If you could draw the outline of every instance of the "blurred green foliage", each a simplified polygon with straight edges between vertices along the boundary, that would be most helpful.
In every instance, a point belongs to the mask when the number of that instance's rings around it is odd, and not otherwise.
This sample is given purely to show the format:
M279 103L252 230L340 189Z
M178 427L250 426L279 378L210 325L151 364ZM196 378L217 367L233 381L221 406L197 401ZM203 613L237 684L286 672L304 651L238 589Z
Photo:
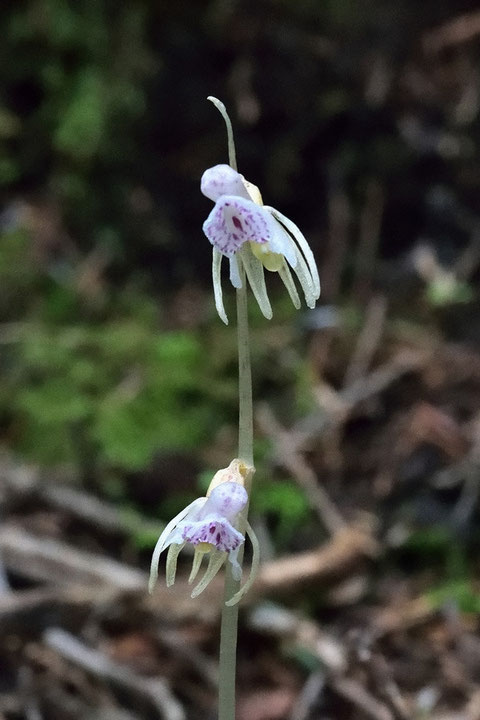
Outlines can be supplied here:
M148 468L156 454L165 450L197 451L211 443L222 424L237 422L237 369L235 332L215 321L212 326L200 323L197 330L164 329L169 306L156 301L132 281L120 290L95 268L96 256L70 263L66 257L54 267L37 260L32 234L20 226L4 232L0 239L0 307L2 355L0 361L0 425L3 437L13 449L25 457L45 465L68 463L87 473L112 467L124 472ZM306 395L307 373L288 324L293 311L290 303L279 301L274 325L267 329L252 304L252 319L256 391L264 397L272 394L279 409L288 406L290 416L295 383ZM278 495L267 482L259 493L259 504L269 504L279 523L278 535L287 537L304 512L303 498L287 482L280 486ZM268 450L263 445L256 448L259 463Z
M253 485L252 502L252 509L271 521L272 535L276 547L280 550L285 550L289 545L294 535L298 533L299 529L306 521L309 516L309 506L303 491L293 481L277 479L265 479L260 476L258 481Z
M429 592L428 597L435 608L443 608L454 605L455 609L463 613L471 613L477 615L480 613L480 590L469 579L465 578L445 583Z
M205 442L222 417L216 398L211 366L205 346L198 333L179 331L160 332L159 311L155 303L136 288L133 292L106 289L100 305L95 306L78 291L73 280L61 283L47 277L32 261L32 249L26 233L16 231L3 234L0 246L1 314L16 320L4 325L0 415L14 448L26 456L43 463L73 462L81 466L83 457L125 469L144 468L156 452L164 448L195 448Z
M86 446L94 452L100 447L102 457L109 463L125 468L142 468L151 460L155 451L167 447L191 448L206 440L209 424L208 410L201 401L202 395L198 381L202 371L202 348L195 338L180 332L159 334L153 323L140 325L139 318L126 316L106 323L100 329L83 323L70 328L50 328L39 325L30 327L17 347L23 361L20 387L13 397L12 411L17 414L22 427L20 449L26 454L46 463L70 460ZM188 403L182 403L182 397L188 397Z

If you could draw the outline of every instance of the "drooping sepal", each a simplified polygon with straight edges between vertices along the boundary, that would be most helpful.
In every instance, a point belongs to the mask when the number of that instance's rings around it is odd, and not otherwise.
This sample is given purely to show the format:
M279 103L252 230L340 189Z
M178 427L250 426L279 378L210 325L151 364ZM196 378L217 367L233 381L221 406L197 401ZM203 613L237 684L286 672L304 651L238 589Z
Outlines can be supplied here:
M252 545L252 561L249 576L244 584L233 597L226 601L226 606L232 606L238 603L251 588L255 580L258 573L260 562L260 549L258 539L250 524L247 521L246 526L246 533L250 540ZM235 579L240 579L240 577L235 577L234 569L232 567L232 573Z

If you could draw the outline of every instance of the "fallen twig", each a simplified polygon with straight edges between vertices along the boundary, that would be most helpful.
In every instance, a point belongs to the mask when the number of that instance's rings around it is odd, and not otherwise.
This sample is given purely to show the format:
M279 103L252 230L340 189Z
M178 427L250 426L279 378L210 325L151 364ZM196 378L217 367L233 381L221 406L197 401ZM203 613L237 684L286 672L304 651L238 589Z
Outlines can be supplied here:
M448 47L458 45L474 39L480 34L480 13L479 10L461 15L426 34L423 39L423 46L426 52L438 52Z
M272 592L278 593L296 590L307 584L343 574L353 567L357 567L360 561L369 557L375 557L379 551L378 543L371 534L355 526L350 526L338 531L330 540L316 550L295 554L266 563L262 565L252 591L252 597L256 597L266 595Z
M426 597L421 596L417 598L411 599L400 604L380 610L376 614L373 622L374 634L376 639L380 638L393 633L407 631L412 628L421 625L434 617L438 612Z
M14 570L29 579L51 582L60 585L74 583L104 587L112 587L124 591L143 591L147 584L147 575L143 572L102 556L81 551L61 541L37 537L18 527L6 525L0 528L0 550L6 567Z
M312 468L308 465L301 453L297 451L295 439L293 435L282 427L275 418L268 406L262 405L256 413L256 419L259 423L263 432L275 441L275 460L291 473L294 478L303 489L311 506L317 513L323 525L333 534L345 527L345 522L326 491L320 483Z
M97 527L106 532L115 533L121 533L150 532L154 535L160 535L165 525L144 518L138 513L130 511L126 513L109 503L83 490L56 483L46 482L36 468L25 466L17 466L10 462L8 458L2 458L0 470L0 480L9 493L15 497L37 499L71 516Z
M325 686L325 674L319 671L315 671L310 674L296 700L290 716L290 720L306 720L310 715L313 708Z
M348 418L357 405L375 396L388 388L391 384L410 372L423 368L431 356L431 350L405 350L398 353L394 358L362 378L337 393L333 391L336 401L337 412L329 413L323 408L310 414L296 423L292 430L292 436L296 441L297 450L308 448L311 443L326 430L344 423Z
M209 686L215 689L218 687L218 668L216 663L191 643L189 643L181 637L178 631L165 629L157 633L158 640L174 654L187 664L189 668L193 668Z
M72 635L59 628L51 628L45 631L43 638L47 646L57 652L64 658L104 681L109 682L133 693L150 701L158 712L159 716L168 720L184 720L185 716L182 706L172 694L168 686L164 680L147 678L140 676L133 671L115 662L97 650L88 647Z
M355 680L343 677L331 677L328 684L333 688L336 693L350 702L367 715L374 720L394 720L394 716L387 706L377 700L367 691L365 687Z
M52 623L61 624L65 621L72 625L87 613L92 604L100 597L97 589L74 586L70 586L63 590L47 588L38 588L27 590L9 592L0 596L0 627L3 634L28 635L32 633L36 634Z
M289 648L296 647L301 651L306 651L319 660L326 670L337 674L344 672L347 668L347 653L345 648L337 638L323 630L316 622L283 606L267 601L254 606L248 616L248 624L255 632L270 636L288 644Z
M345 389L361 379L367 374L371 362L376 352L384 330L387 308L387 303L385 297L381 295L377 295L372 298L369 303L366 310L364 324L358 336L357 343L351 358L345 375L344 384Z
M29 666L24 665L19 668L17 677L18 691L23 700L23 709L26 720L43 720L43 715L40 709L38 699L34 691L34 678L32 670Z

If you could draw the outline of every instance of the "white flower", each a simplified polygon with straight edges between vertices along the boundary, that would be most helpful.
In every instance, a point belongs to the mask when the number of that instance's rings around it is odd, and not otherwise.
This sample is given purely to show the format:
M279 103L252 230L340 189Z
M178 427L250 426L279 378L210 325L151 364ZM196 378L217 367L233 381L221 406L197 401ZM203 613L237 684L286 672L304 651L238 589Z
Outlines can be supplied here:
M158 540L152 557L149 587L151 593L158 578L158 566L161 553L169 547L166 564L166 583L169 588L175 581L178 554L188 542L196 548L189 583L193 582L199 571L204 555L209 554L209 564L203 577L192 592L192 597L198 596L207 586L227 560L231 563L233 577L240 581L242 572L238 559L238 553L245 540L245 536L236 529L235 525L248 502L248 495L243 485L244 477L249 470L240 460L235 459L228 467L217 472L212 481L206 497L197 498L168 523ZM258 542L250 525L246 522L246 531L251 540L253 549L252 567L249 579L227 604L235 604L252 585L258 566Z
M220 318L228 323L223 303L221 281L221 263L223 256L229 258L231 283L236 288L242 287L241 275L239 264L243 266L247 278L262 312L268 320L273 316L265 285L264 269L279 273L296 308L300 308L300 300L290 270L294 271L302 288L307 306L313 308L320 294L320 284L317 267L310 246L298 227L283 214L271 207L263 205L259 190L229 165L217 165L205 171L201 180L201 192L216 203L203 226L203 231L213 246L213 279L215 302Z

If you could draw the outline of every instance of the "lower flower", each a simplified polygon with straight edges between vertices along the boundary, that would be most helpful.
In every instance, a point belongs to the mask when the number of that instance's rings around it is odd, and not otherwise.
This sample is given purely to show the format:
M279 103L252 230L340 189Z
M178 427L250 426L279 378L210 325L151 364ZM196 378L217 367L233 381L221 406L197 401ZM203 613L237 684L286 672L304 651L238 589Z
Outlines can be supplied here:
M241 580L242 570L237 556L245 540L245 536L235 526L248 502L248 495L243 484L246 474L250 471L240 460L235 459L228 467L215 474L206 497L197 498L168 523L156 544L152 558L149 587L151 593L158 579L158 567L161 553L168 548L166 567L166 583L168 588L175 582L178 555L187 543L193 545L195 550L189 582L193 582L199 572L204 556L209 555L209 561L205 574L192 592L192 597L198 596L213 579L225 562L230 562L233 577L237 580ZM252 543L253 551L251 573L245 584L227 603L229 605L237 603L253 583L259 562L259 550L257 538L248 522L244 522L246 531Z

